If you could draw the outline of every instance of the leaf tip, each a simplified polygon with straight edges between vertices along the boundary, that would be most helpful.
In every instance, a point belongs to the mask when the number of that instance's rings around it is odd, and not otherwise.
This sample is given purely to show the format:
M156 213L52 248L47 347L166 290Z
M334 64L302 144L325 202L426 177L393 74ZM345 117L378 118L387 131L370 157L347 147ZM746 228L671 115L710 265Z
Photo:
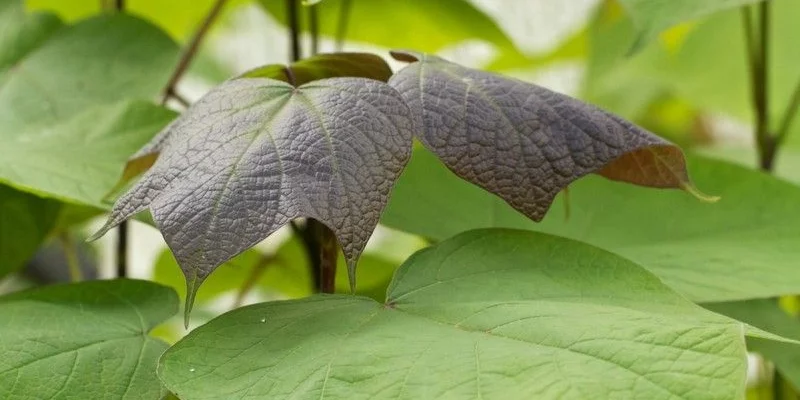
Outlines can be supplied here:
M356 292L356 262L348 262L347 264L349 285L351 294L355 294Z
M193 308L199 286L198 280L195 274L191 280L187 279L186 297L184 309L184 325L185 329L189 328L191 317L191 312Z
M696 188L692 183L688 182L683 182L680 184L680 188L699 200L706 203L715 203L722 198L719 196L706 195Z

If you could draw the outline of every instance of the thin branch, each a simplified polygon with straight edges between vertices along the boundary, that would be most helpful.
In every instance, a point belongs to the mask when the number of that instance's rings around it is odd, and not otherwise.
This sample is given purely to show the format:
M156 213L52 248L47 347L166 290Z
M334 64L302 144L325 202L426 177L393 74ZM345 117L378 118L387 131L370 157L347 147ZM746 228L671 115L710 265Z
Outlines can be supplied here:
M352 0L343 0L340 2L339 17L337 27L337 31L335 36L336 46L336 51L342 52L344 44L347 34L348 27L350 14L352 6Z
M166 85L162 93L162 106L171 96L175 96L175 88L182 77L190 65L199 48L200 44L218 16L227 0L217 0L213 5L197 30L191 38L188 44L182 53L178 63Z
M125 7L125 0L115 0L114 3L114 7L116 10L116 11L120 12L124 11Z
M310 52L312 56L318 54L319 50L319 26L318 7L318 3L312 5L308 7L309 29L311 37L311 41Z
M762 170L770 171L773 167L776 150L775 140L770 134L769 130L768 73L768 52L770 15L769 0L759 4L759 21L758 26L754 28L750 10L746 5L742 9L742 16L751 82L751 96L755 119L755 127L754 134L759 157L759 163Z
M299 27L299 19L298 0L286 0L286 7L287 19L289 27L290 43L290 57L292 62L300 61L301 56L299 34L300 36Z
M792 96L789 104L786 110L780 126L777 132L775 139L776 146L782 145L788 135L795 117L800 110L800 79L799 79Z
M253 266L249 276L244 281L235 298L232 309L238 308L242 306L246 297L266 270L269 265L274 261L276 261L276 257L269 255L262 255Z

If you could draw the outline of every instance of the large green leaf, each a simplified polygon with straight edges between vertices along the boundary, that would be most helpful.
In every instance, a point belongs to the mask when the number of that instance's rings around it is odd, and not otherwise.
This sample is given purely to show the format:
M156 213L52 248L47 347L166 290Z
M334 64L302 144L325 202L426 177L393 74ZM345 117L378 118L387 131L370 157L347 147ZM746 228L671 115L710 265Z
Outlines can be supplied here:
M175 116L174 112L141 100L91 108L49 128L30 127L4 133L5 146L0 147L0 158L8 161L0 165L0 180L24 190L73 202L107 208L103 200L116 183L130 154L144 144Z
M762 1L759 0L640 0L619 0L622 5L629 11L638 28L639 34L637 41L639 47L656 37L660 32L673 25L692 20L724 10Z
M151 328L177 312L177 299L174 292L162 286L142 281L121 280L117 281L98 281L47 287L0 297L0 353L4 354L0 362L0 397L7 399L72 399L106 398L123 399L155 399L165 394L155 374L157 359L168 345L147 335Z
M22 267L27 260L33 255L57 221L60 207L58 203L18 191L0 184L0 278Z
M735 399L743 397L746 362L742 324L702 309L671 291L654 276L626 259L578 242L533 232L502 230L468 232L413 256L398 270L384 303L353 296L327 295L300 300L259 304L232 311L197 329L167 351L160 361L159 375L167 387L183 399L295 398L300 399L534 398L543 399L626 398L703 399Z
M780 308L777 302L771 299L762 299L746 301L706 304L706 308L762 329L791 339L800 340L800 322L794 317L788 314ZM800 387L800 347L792 344L757 338L748 338L747 343L748 350L760 353L774 363L783 376L796 387Z
M500 199L458 179L441 165L431 153L418 149L397 184L382 222L392 227L436 239L443 239L465 230L483 227L512 227L539 230L578 239L618 253L649 269L675 289L697 301L722 301L766 297L800 292L800 272L797 268L800 216L800 188L757 172L722 162L691 156L689 166L698 185L723 198L716 204L701 203L682 192L647 190L611 182L598 177L587 177L569 186L569 218L565 217L563 196L556 201L543 222L537 225L514 211Z
M27 191L90 205L102 206L101 200L109 191L118 178L126 159L174 116L170 111L140 102L155 98L165 83L177 56L177 47L162 31L138 19L124 15L109 15L94 18L60 30L35 47L23 29L18 31L15 40L4 43L15 56L7 59L13 63L0 77L0 137L5 145L0 150L0 157L8 162L0 164L0 181ZM17 17L25 19L18 8L12 10ZM31 16L26 20L35 20L40 17ZM128 99L142 99L134 103Z
M31 15L25 15L24 8L21 0L1 0L0 5L0 85L4 82L2 77L6 71L20 61L26 54L40 45L62 26L61 22L56 16L46 13L39 13Z
M319 22L319 33L334 38L339 32L342 7L349 7L345 32L346 39L354 41L374 44L390 48L411 48L425 52L433 52L468 41L478 40L490 43L503 50L516 52L514 45L506 35L491 18L465 0L331 0L326 0L316 5ZM286 1L260 0L260 4L281 23L286 23ZM307 25L303 24L302 28L307 30Z

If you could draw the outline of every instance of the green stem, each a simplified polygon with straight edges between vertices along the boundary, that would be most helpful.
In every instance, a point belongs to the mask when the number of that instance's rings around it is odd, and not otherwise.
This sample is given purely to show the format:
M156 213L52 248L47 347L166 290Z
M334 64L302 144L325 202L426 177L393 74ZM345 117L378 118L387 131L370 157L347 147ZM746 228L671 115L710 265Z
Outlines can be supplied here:
M311 37L311 41L310 50L312 56L318 54L319 50L319 26L318 7L318 3L312 5L308 7L309 25L309 29Z
M780 126L777 132L775 140L777 148L782 145L788 135L795 117L800 109L800 80L799 78L789 104L785 112Z
M299 19L298 0L286 0L286 7L287 19L289 27L290 43L290 58L292 62L300 61L301 53L299 35L300 35L299 28Z
M65 231L59 235L59 240L63 249L67 263L71 283L72 282L78 282L83 280L83 275L80 267L80 263L78 258L75 244L69 233Z

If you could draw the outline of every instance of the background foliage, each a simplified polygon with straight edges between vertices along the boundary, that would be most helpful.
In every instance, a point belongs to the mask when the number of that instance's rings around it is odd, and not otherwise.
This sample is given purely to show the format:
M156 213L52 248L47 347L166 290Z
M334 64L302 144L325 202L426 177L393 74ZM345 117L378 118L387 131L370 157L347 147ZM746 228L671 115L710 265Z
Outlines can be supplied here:
M302 241L286 229L221 266L200 288L190 327L213 321L186 335L177 312L186 287L177 264L157 235L150 246L135 240L155 237L146 215L132 229L130 275L155 281L115 280L43 287L59 275L77 282L96 275L79 260L95 260L101 277L110 277L108 242L93 251L79 245L128 182L118 185L129 158L197 98L222 81L262 65L289 62L289 22L284 1L226 1L177 87L169 83L204 19L221 2L128 0L122 13L98 0L0 0L0 294L0 351L0 397L81 397L104 391L116 398L152 398L172 392L183 398L231 398L296 394L319 398L511 396L545 392L549 398L579 398L588 391L652 398L792 398L800 382L800 348L756 329L800 340L796 295L800 293L800 123L793 121L800 95L800 48L796 44L800 4L792 0L671 0L602 0L578 3L588 12L542 48L534 48L524 38L526 15L537 12L525 1L408 0L326 0L301 8L302 56L310 56L313 42L322 51L371 49L391 63L388 48L405 48L441 54L464 64L552 87L616 113L682 146L688 154L689 170L698 187L723 199L714 205L700 202L683 193L634 187L591 176L574 183L557 200L542 223L533 223L495 196L457 178L423 147L417 146L359 266L357 297L349 296L344 259L339 259L336 296L318 296ZM742 9L769 9L765 74L766 126L774 133L787 132L773 171L759 171L753 87ZM154 369L167 343L176 344L161 360L158 378ZM62 252L42 258L46 247L56 245ZM759 354L747 365L744 351ZM405 376L407 387L397 384L397 374Z

